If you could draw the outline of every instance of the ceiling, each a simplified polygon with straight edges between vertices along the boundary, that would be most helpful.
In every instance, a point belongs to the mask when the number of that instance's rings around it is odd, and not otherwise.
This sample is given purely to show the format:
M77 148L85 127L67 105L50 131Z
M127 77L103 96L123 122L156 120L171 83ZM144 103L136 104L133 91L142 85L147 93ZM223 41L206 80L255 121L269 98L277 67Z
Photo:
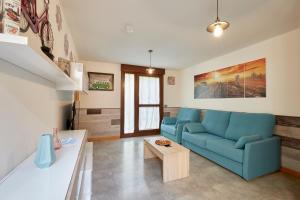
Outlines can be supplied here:
M148 66L149 62L148 48L153 50L152 62L154 66L169 68L184 68L230 52L294 29L300 27L300 0L220 0L219 3L221 19L229 21L231 25L221 38L215 38L206 31L206 27L216 19L216 0L96 0L63 0L62 3L65 16L72 33L80 59L89 60L131 64ZM132 25L134 32L129 34L124 29L126 24Z

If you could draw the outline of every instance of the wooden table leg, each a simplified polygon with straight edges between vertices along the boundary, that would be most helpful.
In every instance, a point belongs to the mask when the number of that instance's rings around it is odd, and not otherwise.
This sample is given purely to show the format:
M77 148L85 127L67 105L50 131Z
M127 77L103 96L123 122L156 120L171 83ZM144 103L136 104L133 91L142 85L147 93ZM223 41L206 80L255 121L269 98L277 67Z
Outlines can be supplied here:
M183 178L189 176L189 151L184 151L182 152L173 154L169 154L163 157L163 182L166 182L174 180Z
M144 144L144 159L147 159L157 157L149 148L147 143L145 141Z

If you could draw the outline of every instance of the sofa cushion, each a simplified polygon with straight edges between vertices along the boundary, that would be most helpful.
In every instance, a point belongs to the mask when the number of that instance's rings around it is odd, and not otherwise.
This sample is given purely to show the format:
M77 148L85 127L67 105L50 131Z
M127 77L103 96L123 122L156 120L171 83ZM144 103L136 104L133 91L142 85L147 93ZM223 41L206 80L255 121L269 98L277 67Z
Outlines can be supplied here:
M171 125L161 124L161 130L169 133L173 135L176 135L176 130L175 125Z
M234 145L235 145L235 141L230 140L226 139L221 139L217 140L207 140L206 144L206 148L218 154L228 158L234 161L241 163L243 163L243 154L244 150L242 149L236 149Z
M251 135L249 136L244 136L240 137L238 141L235 144L235 148L244 148L246 143L248 143L260 140L261 139L263 138L259 135Z
M199 109L189 108L180 108L177 115L177 120L186 121L195 122L199 122L200 120L200 111Z
M169 125L173 125L176 124L177 120L177 118L173 117L164 117L163 120L163 124Z
M207 111L206 111L202 124L208 132L222 137L225 137L225 133L229 123L230 114L232 113L224 111L209 110Z
M187 132L183 132L182 135L182 140L184 140L188 142L203 148L206 148L206 142L209 140L214 140L223 139L220 137L212 134L206 133L202 133L192 134Z
M274 115L269 114L251 113L232 112L230 119L228 128L226 132L225 137L228 139L237 140L241 137L244 136L255 135L255 134L259 135L263 138L267 138L272 136L273 130L275 123L275 119Z
M201 123L193 122L195 123L187 123L184 127L184 131L191 133L203 133L207 132Z

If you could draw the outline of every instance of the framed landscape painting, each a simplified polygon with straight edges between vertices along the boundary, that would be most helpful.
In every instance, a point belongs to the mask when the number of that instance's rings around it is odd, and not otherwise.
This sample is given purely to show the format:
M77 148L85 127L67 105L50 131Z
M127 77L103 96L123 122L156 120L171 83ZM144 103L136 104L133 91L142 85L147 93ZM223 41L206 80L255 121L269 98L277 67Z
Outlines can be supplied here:
M237 65L235 66L229 67L206 73L201 74L194 76L194 98L244 98L244 65Z
M266 97L266 59L264 58L262 59L261 59L245 63L245 96L246 98L257 97Z
M105 73L89 72L88 71L89 85L89 90L104 91L113 91L114 89L114 74Z
M262 97L266 97L266 59L262 58L257 60L229 67L223 68L213 71L200 74L194 76L194 99L213 98L243 98Z
M236 65L231 67L224 68L216 71L216 72L220 78L219 77L218 84L219 82L219 87L218 89L222 91L221 96L220 94L219 98L243 98L244 96L244 66L245 65L241 64L240 65Z

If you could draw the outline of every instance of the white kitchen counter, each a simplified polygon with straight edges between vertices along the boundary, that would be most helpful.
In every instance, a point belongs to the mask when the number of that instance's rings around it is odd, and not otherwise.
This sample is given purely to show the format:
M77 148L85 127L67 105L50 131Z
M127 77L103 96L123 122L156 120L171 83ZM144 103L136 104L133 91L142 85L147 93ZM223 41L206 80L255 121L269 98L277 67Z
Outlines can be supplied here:
M62 200L66 199L68 193L69 187L72 187L71 180L76 167L81 150L86 142L86 130L77 130L75 131L66 131L60 132L60 138L66 138L71 137L77 140L75 143L66 145L56 152L56 160L54 164L48 168L42 169L37 168L34 163L35 153L34 153L24 161L4 179L0 184L0 199L7 200Z

